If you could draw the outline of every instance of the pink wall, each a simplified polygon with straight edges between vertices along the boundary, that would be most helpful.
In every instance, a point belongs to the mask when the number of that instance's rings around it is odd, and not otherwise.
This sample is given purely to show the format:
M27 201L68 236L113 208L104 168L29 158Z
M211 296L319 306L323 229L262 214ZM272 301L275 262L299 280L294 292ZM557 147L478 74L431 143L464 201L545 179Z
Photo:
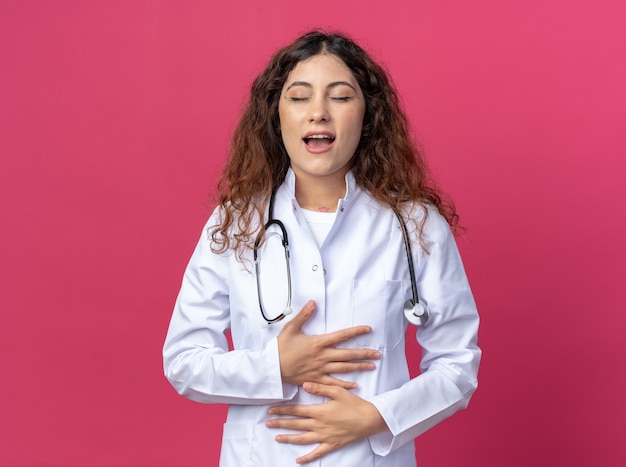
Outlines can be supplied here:
M626 171L626 1L416 1L376 2L322 0L314 4L277 0L259 2L87 1L3 0L0 4L0 245L2 310L0 316L0 466L216 466L224 407L202 406L177 397L162 375L160 350L184 267L209 209L204 200L213 186L248 85L273 51L312 26L339 28L351 34L385 64L392 74L440 181L456 200L468 233L459 242L482 315L480 341L484 351L479 390L469 408L417 440L421 467L482 466L626 466L624 327L626 236L624 175Z

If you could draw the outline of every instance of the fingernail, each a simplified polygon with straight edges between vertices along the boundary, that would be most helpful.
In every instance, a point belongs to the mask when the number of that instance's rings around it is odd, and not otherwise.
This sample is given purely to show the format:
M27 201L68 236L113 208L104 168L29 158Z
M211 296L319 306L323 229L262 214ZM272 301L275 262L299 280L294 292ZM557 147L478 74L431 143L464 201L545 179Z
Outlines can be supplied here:
M374 357L376 359L382 358L381 357L381 353L379 352L375 352Z
M303 383L303 389L307 391L309 391L311 388L311 383L307 382Z

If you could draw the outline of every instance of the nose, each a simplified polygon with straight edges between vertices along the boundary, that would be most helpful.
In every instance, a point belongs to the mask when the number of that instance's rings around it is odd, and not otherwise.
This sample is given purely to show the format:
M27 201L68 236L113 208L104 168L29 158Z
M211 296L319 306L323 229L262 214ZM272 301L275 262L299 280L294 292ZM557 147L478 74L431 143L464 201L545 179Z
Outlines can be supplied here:
M309 121L312 122L326 122L330 120L330 116L327 104L328 104L327 99L323 96L319 97L311 100L310 106Z

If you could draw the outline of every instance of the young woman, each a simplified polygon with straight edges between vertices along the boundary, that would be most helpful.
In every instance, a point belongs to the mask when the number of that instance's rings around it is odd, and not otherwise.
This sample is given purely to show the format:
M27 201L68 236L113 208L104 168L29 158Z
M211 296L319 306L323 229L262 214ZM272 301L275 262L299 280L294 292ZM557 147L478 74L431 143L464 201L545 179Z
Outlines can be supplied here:
M224 428L220 466L291 466L297 463L324 466L415 466L414 438L466 405L476 388L480 351L477 345L478 315L452 233L458 218L453 206L445 202L430 180L424 160L412 142L406 120L386 73L357 45L345 36L314 31L305 35L277 53L252 85L250 100L234 136L228 163L219 185L220 202L205 227L185 273L164 346L165 375L180 394L199 402L231 404ZM416 336L422 348L421 374L410 380L405 353L405 332L409 321L420 326ZM230 330L234 349L229 349L225 333Z

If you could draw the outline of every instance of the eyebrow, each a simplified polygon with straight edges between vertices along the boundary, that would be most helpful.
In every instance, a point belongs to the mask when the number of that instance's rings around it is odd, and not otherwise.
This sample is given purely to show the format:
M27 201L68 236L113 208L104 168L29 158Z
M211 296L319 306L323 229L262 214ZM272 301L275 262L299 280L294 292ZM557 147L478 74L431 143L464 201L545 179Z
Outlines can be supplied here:
M356 92L356 88L351 84L349 82L343 81L335 81L335 82L328 83L327 88L335 88L335 87L344 85L349 87ZM309 83L305 81L295 81L287 87L286 91L287 90L291 89L292 87L303 86L308 88L312 88L313 86Z

